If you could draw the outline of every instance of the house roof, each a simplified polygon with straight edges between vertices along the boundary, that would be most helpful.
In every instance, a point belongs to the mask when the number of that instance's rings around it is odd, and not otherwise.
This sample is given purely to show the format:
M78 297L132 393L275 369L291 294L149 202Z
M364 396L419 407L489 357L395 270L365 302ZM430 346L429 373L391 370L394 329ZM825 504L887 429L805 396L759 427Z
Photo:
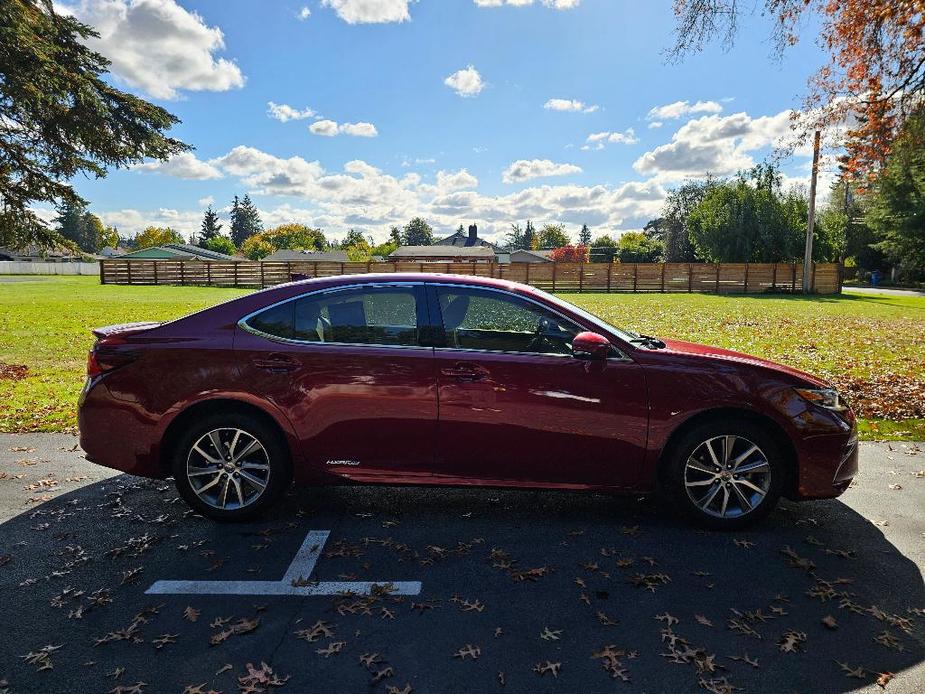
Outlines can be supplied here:
M122 259L150 259L220 261L237 261L241 259L188 244L165 244L163 245L141 249L120 255L115 257Z
M407 257L452 257L493 258L497 255L494 250L488 246L453 247L435 245L431 246L400 246L388 256L402 258Z
M0 247L0 256L12 258L33 258L78 257L80 254L71 251L65 247L50 247L44 248L35 244L31 244L20 248L4 247Z
M284 249L276 251L263 259L263 261L306 262L348 262L348 257L346 252L342 251L319 251L297 250Z
M477 237L474 242L470 238L467 232L457 230L454 234L438 240L434 242L434 245L439 246L468 247L479 246L488 247L496 252L500 252L500 248L487 241Z
M551 261L552 250L537 250L523 249L519 249L511 252L511 256L518 254L528 254L544 260Z

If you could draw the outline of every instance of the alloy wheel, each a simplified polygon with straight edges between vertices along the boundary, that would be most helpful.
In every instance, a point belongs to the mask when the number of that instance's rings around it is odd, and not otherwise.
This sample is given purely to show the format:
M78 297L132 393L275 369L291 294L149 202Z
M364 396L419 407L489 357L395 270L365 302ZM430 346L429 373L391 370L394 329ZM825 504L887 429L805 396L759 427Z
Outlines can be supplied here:
M734 435L711 437L696 447L685 464L684 473L685 488L690 499L700 511L716 518L736 518L746 515L761 505L770 490L771 480L771 467L767 457L758 445L743 437Z
M194 493L206 504L219 510L234 510L244 508L256 502L267 488L270 476L270 462L268 453L256 436L238 428L217 428L203 435L193 444L187 456L186 471L187 478Z

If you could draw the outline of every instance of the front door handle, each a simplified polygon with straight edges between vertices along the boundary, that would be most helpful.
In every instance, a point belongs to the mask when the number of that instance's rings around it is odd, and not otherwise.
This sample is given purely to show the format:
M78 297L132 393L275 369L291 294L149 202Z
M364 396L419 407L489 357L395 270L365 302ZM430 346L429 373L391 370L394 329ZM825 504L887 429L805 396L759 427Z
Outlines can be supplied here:
M281 353L272 353L263 358L256 358L253 362L256 367L274 373L281 373L292 372L299 368L299 363L293 358Z
M483 367L474 364L464 363L458 363L452 367L448 367L441 370L441 374L449 378L454 378L460 381L468 382L472 382L484 380L489 377L489 371Z

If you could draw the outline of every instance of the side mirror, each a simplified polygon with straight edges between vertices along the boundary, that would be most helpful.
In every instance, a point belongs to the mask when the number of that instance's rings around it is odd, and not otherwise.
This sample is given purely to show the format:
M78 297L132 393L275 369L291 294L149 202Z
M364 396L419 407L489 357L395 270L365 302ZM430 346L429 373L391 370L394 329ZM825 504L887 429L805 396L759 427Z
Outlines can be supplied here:
M609 340L603 336L597 333L587 331L578 334L573 340L572 345L573 356L578 359L601 360L605 360L609 354L611 349L611 344Z

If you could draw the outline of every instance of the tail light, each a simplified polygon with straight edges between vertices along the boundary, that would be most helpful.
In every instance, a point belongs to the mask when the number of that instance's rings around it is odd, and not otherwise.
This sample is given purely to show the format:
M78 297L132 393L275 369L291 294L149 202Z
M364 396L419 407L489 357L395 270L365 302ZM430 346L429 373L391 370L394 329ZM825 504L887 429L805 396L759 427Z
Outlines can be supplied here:
M111 371L134 361L138 356L136 352L123 348L98 343L88 352L87 365L87 376L93 378L107 372Z

